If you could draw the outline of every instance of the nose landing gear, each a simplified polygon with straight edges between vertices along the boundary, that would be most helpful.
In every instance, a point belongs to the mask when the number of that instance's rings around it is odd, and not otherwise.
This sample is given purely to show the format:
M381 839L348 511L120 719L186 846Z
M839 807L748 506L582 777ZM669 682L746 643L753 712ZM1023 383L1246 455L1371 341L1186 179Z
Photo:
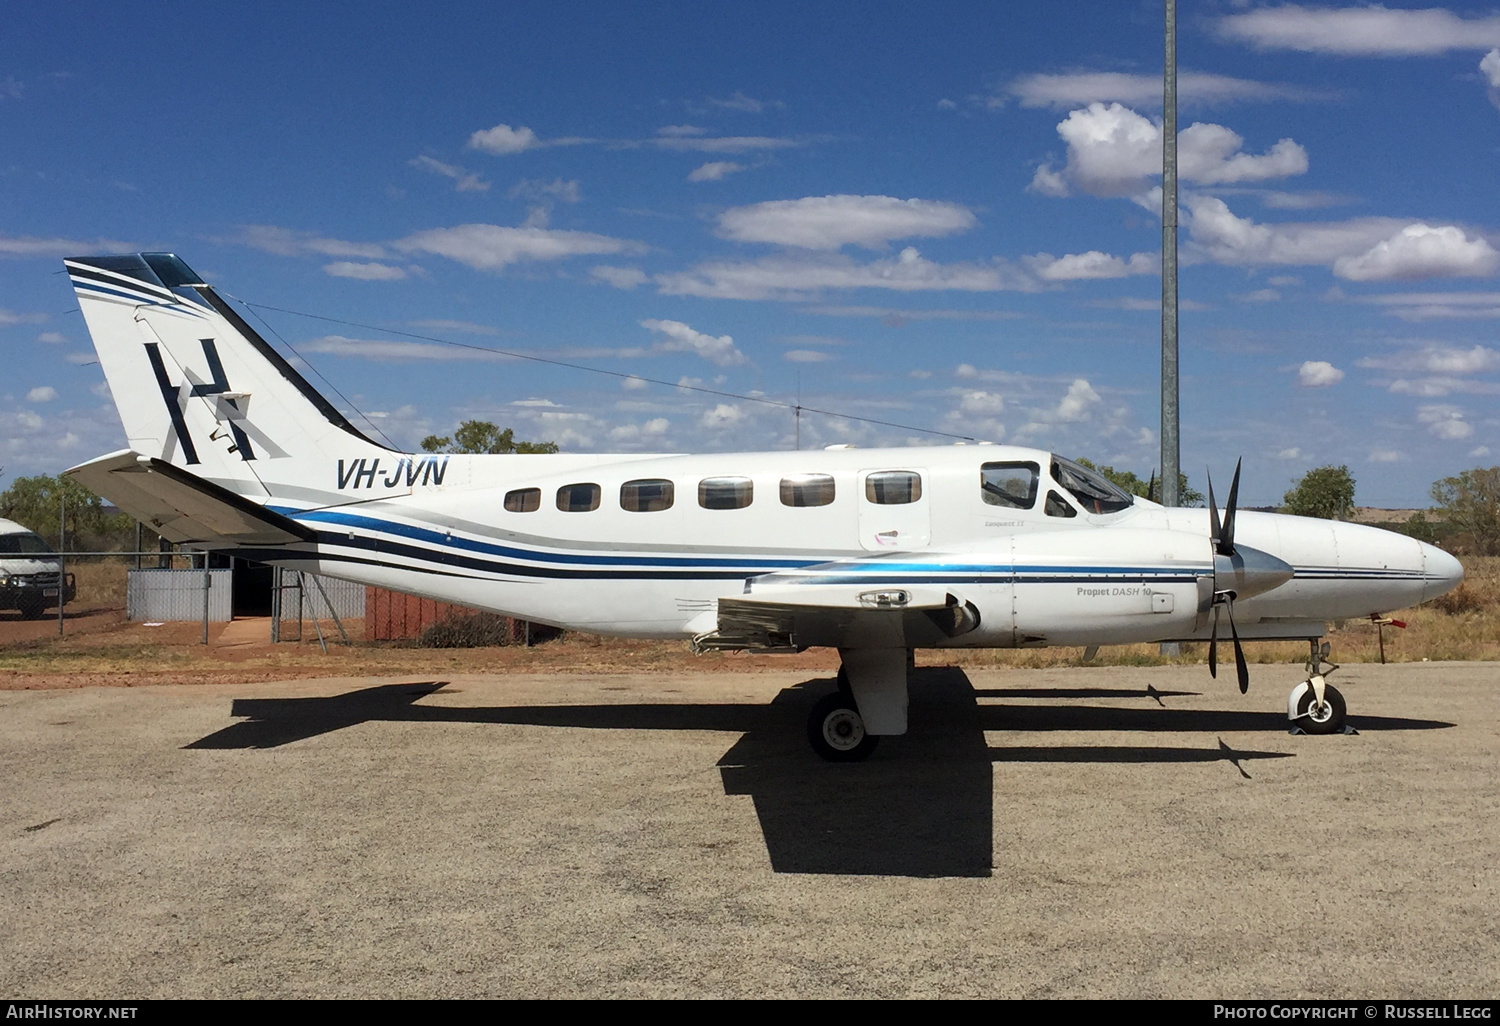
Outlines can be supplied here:
M1328 660L1329 645L1313 639L1310 643L1310 653L1307 665L1309 676L1292 690L1288 700L1288 718L1293 724L1293 733L1300 732L1313 735L1356 732L1346 722L1347 705L1339 690L1326 682L1326 676L1340 667Z

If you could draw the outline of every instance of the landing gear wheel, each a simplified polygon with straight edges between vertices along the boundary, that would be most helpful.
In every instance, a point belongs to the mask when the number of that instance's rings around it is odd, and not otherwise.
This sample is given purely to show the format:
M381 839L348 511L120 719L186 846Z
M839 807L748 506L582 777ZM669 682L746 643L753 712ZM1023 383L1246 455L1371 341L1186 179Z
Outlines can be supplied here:
M867 733L861 717L850 698L840 692L823 697L812 709L807 726L809 742L821 758L833 762L857 762L869 756L878 743L878 737Z
M1344 696L1332 685L1325 685L1324 692L1325 701L1322 707L1315 707L1315 695L1310 687L1297 700L1295 723L1304 733L1312 735L1326 735L1339 732L1344 728L1347 710Z
M20 607L21 617L26 620L33 620L40 619L43 615L45 607L41 601L33 599L22 600Z

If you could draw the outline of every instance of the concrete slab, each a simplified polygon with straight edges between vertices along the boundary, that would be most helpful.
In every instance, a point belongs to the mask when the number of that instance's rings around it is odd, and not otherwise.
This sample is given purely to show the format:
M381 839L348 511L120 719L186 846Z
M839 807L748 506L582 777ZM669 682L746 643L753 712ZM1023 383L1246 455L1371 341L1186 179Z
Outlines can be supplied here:
M1471 998L1493 996L1500 981L1499 669L1493 663L1354 666L1339 674L1359 736L1289 737L1283 707L1296 667L1256 667L1249 696L1193 667L918 672L908 737L884 740L869 763L837 767L816 760L802 735L805 712L833 681L790 674L496 676L0 693L0 992L19 997L962 996Z

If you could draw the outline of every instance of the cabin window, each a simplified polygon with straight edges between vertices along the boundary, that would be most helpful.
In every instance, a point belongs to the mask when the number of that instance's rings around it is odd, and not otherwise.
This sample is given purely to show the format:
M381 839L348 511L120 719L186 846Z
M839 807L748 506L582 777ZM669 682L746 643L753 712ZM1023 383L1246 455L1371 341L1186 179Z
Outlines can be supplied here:
M748 507L753 499L753 480L742 477L718 477L701 479L698 490L699 505L706 509L722 510Z
M656 512L670 509L674 502L674 485L672 481L663 479L642 479L625 482L620 488L620 506L627 511L636 512Z
M560 487L557 492L556 503L559 510L567 512L584 512L596 510L600 503L601 490L599 485L590 483L575 483Z
M507 492L504 501L504 509L511 512L531 512L540 509L540 488L527 488Z
M1077 512L1056 490L1049 490L1045 505L1045 512L1047 516L1067 518L1071 518L1077 516Z
M902 471L892 471L867 474L865 482L865 493L867 500L875 504L890 505L913 503L920 500L922 495L922 485L920 473Z
M783 505L797 507L812 507L823 506L833 503L835 495L835 484L833 476L821 474L804 474L783 478L780 483L780 500Z
M999 462L983 464L981 468L981 497L986 504L1028 510L1034 507L1038 491L1039 477L1039 464L1032 462Z
M1135 499L1099 473L1072 461L1059 457L1053 457L1051 472L1057 483L1070 492L1086 512L1101 514L1113 513L1130 507Z

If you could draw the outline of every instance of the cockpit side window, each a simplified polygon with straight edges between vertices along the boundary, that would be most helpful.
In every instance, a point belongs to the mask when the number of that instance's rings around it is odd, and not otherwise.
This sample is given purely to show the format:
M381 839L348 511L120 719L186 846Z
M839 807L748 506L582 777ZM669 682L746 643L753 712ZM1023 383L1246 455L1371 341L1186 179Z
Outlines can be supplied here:
M981 468L981 497L986 504L1020 509L1030 509L1034 507L1037 496L1039 480L1039 465L1034 462L996 462L983 464Z
M1066 518L1077 517L1077 512L1056 490L1049 490L1045 504L1045 512L1047 516Z
M1134 497L1127 493L1098 473L1070 460L1054 456L1051 465L1051 472L1054 479L1076 499L1084 511L1095 514L1114 513L1128 508L1134 503Z

